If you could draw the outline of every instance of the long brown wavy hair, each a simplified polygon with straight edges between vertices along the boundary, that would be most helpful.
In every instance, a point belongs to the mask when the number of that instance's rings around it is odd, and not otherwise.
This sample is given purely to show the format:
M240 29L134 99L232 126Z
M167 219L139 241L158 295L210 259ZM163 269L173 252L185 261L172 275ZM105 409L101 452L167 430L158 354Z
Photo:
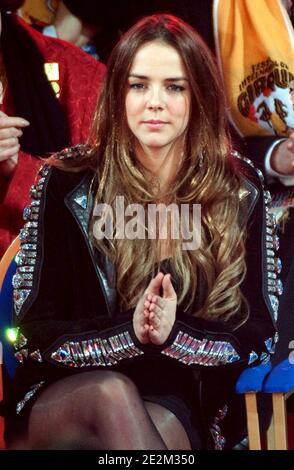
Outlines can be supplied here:
M238 223L240 182L230 154L231 146L228 136L224 98L218 69L210 52L195 30L179 19L170 15L161 14L146 17L134 25L121 39L111 54L96 113L91 141L94 150L83 166L91 166L98 173L98 189L95 202L103 202L113 206L116 196L124 196L125 204L138 203L144 206L147 214L147 204L155 202L156 185L151 186L144 170L137 161L132 144L134 138L127 124L125 104L128 77L134 57L141 46L152 41L160 41L176 49L182 59L190 85L191 95L190 115L183 152L176 178L165 197L166 202L179 204L201 204L201 246L196 250L182 250L182 239L170 241L172 269L178 280L178 303L185 311L192 306L196 293L200 274L206 285L206 297L200 309L193 314L206 318L227 320L240 310L242 299L240 285L245 275L244 246L244 234ZM158 241L146 238L142 240L117 239L109 240L95 240L96 247L110 258L115 265L116 277L115 284L121 300L121 309L135 307L147 286L148 279L160 269Z

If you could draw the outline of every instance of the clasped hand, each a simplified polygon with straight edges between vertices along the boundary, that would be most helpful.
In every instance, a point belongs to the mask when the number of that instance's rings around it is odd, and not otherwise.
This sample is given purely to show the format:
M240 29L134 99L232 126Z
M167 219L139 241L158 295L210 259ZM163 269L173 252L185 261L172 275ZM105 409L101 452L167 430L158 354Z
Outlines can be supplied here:
M169 335L175 322L177 303L177 296L171 281L171 275L159 272L150 282L145 292L138 302L133 317L133 325L136 336L142 344L152 343L158 345L164 344ZM161 286L163 294L160 297L160 290Z

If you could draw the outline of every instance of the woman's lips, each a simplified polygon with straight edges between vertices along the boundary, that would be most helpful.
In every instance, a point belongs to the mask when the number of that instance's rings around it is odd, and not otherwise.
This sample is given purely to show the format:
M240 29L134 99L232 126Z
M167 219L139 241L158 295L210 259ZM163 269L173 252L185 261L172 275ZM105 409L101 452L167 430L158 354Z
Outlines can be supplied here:
M160 129L164 127L167 123L166 121L156 120L149 120L147 121L143 121L141 122L149 128L149 129L154 130Z

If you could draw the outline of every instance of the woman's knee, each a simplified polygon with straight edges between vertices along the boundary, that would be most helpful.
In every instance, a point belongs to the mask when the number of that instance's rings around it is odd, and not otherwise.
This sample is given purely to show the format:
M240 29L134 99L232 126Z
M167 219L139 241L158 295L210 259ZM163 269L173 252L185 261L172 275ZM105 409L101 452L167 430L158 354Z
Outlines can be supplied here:
M114 402L114 404L126 400L132 396L138 394L137 388L133 382L126 376L118 372L112 371L105 371L102 377L99 378L95 383L93 387L97 395L101 400L106 401Z
M87 385L81 388L78 397L79 406L78 417L78 421L82 422L84 427L92 430L97 436L101 436L101 433L106 425L108 429L116 429L118 420L123 425L129 421L131 413L135 404L140 398L136 387L132 381L127 377L117 372L109 371L102 371L86 379Z
M73 432L75 429L77 434L91 432L98 428L105 418L111 426L111 419L118 415L123 419L123 415L128 413L127 400L132 401L137 392L136 388L132 381L122 374L112 371L93 371L72 376L61 380L51 385L44 390L34 404L30 415L29 428L31 439L39 445L39 438L43 436L41 440L51 441L61 434L67 434L69 429Z
M137 389L135 385L127 376L115 371L92 371L71 376L56 382L43 391L33 407L31 415L40 417L42 415L46 415L46 419L53 420L64 420L67 416L71 416L71 420L75 418L79 420L88 415L96 414L105 409L113 409L125 406L128 401L138 397Z

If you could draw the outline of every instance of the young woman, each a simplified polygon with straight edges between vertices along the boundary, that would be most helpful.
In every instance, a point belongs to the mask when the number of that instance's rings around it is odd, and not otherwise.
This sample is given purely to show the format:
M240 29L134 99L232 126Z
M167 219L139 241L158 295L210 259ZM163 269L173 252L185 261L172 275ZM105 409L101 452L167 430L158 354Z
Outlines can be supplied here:
M170 449L229 448L244 437L243 403L234 392L234 383L242 368L268 360L275 343L274 311L279 284L277 280L278 261L274 256L274 225L267 215L260 178L252 166L232 154L226 128L223 98L217 69L206 47L193 29L173 16L156 15L142 19L124 35L112 53L96 116L93 146L69 148L57 155L41 172L41 178L32 189L33 204L24 211L26 223L21 235L22 247L18 257L18 271L14 278L16 354L21 363L14 378L14 392L6 402L8 438L15 438L17 424L25 429L28 448L53 448L57 446L99 449ZM175 218L169 217L164 230L156 223L166 208ZM197 204L201 206L200 224L193 215ZM199 243L188 243L190 232Z

